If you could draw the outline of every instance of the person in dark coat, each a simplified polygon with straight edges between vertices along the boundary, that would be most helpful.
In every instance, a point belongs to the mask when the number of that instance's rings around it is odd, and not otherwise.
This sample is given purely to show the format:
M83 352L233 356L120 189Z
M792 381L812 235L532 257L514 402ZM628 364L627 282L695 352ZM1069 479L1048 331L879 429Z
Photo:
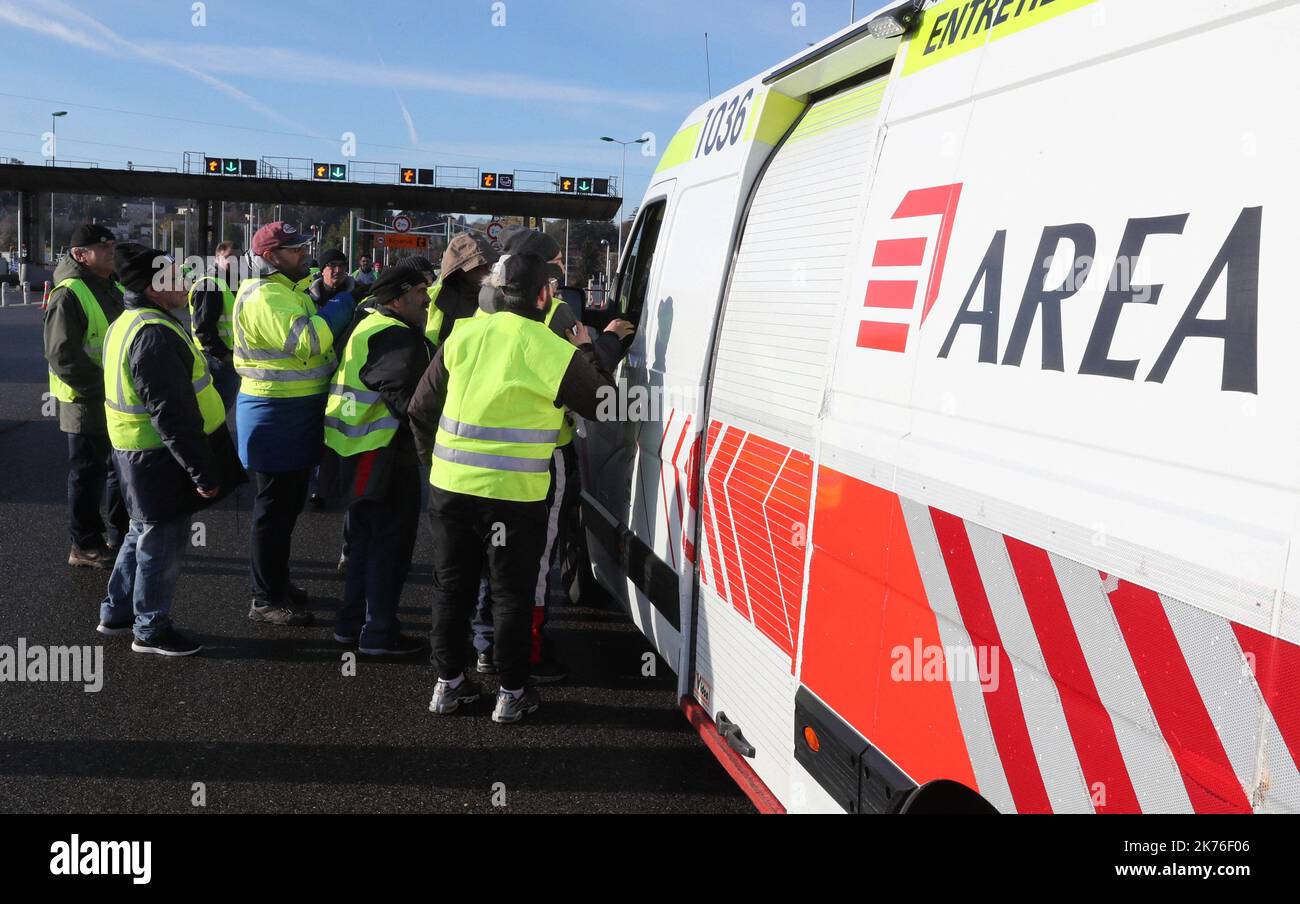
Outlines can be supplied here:
M108 430L131 524L118 554L100 610L99 633L107 635L134 634L133 651L183 657L200 651L201 645L181 635L171 624L170 612L194 513L224 498L246 479L225 421L225 408L212 384L205 354L194 345L174 313L187 305L183 274L163 251L127 243L116 248L117 272L125 288L125 312L110 330L105 342L105 388Z
M70 254L57 266L44 318L44 350L49 369L51 395L57 399L59 427L67 436L69 459L67 490L69 506L70 566L111 568L116 551L127 529L128 518L112 463L104 416L102 343L107 327L122 313L122 292L113 277L114 236L106 227L88 223L73 231ZM107 524L99 510L107 502Z
M545 630L551 605L570 602L569 589L576 581L577 562L586 561L585 540L579 522L580 474L571 421L563 432L554 454L552 469L554 488L548 500L547 539L542 566L546 579L538 584L533 615L530 655L530 681L536 684L556 683L567 677L567 667L557 656ZM559 280L563 278L562 253L558 242L539 230L513 226L502 234L502 256L479 292L479 308L490 315L504 307L503 268L513 256L534 256L546 262L553 296L542 320L558 337L568 338L582 315L558 296ZM471 625L480 674L495 672L493 645L495 634L487 575L480 581L479 598ZM617 319L612 330L597 335L593 347L603 369L614 373L625 352L634 325Z
M435 353L406 410L421 461L432 461L429 521L434 541L433 662L439 676L429 710L443 715L479 698L482 686L465 676L467 631L483 569L488 570L495 628L494 662L502 678L493 721L514 722L539 708L539 694L529 684L530 626L537 588L544 583L548 499L555 487L554 474L549 472L564 407L594 418L602 398L615 389L613 378L603 367L585 327L579 323L564 343L541 324L552 297L546 260L530 255L514 255L506 263L502 285L506 302L502 312L464 322ZM485 443L478 453L464 444Z
M401 634L397 611L418 532L423 476L406 413L409 400L430 362L433 349L422 333L429 303L427 273L405 262L385 269L372 288L373 307L351 335L341 357L325 419L326 454L321 474L337 473L335 494L347 500L345 541L348 549L343 604L337 616L334 638L340 644L357 647L362 654L386 656L414 654L425 648L423 642Z
M233 366L233 342L231 318L235 293L239 287L239 264L241 253L236 242L223 241L217 245L211 271L200 274L190 289L191 334L198 346L208 355L215 385L227 408L233 407L241 381Z

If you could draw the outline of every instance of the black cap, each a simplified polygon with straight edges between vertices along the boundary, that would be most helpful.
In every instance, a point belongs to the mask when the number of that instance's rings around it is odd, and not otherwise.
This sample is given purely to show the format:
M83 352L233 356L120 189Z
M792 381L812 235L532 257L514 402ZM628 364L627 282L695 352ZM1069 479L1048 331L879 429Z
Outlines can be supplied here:
M520 227L514 227L507 230L502 237L502 250L506 253L535 255L545 261L553 260L560 252L560 246L554 239L539 230Z
M346 268L348 261L347 256L339 249L329 249L323 252L319 260L319 266L323 268L335 262L341 262Z
M116 245L114 253L115 268L119 281L129 290L140 295L153 284L153 279L158 272L172 266L173 260L163 251L134 243L124 243Z
M385 268L372 286L371 297L378 303L386 303L399 297L419 284L432 282L430 276L418 267L404 261L395 265Z
M536 309L536 299L549 277L547 261L533 254L512 254L502 258L501 288L506 309L541 319L541 314Z
M82 248L102 243L115 241L115 236L111 231L99 224L84 224L76 229L71 236L70 247L77 248Z
M502 250L504 254L535 256L548 263L547 272L550 277L561 279L565 276L563 270L559 265L548 264L562 252L558 242L540 230L517 227L512 227L504 232L502 239Z

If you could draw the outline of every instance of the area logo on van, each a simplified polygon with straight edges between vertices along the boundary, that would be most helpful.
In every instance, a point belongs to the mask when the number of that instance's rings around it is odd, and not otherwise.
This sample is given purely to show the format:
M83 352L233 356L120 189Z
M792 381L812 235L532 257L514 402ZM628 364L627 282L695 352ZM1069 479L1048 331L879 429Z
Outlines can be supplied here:
M900 353L905 351L919 284L916 279L873 279L868 283L864 306L871 309L876 319L866 319L860 323L857 346ZM925 322L938 297L963 184L957 184L913 190L905 196L891 219L900 220L941 216L920 324ZM913 237L883 239L877 242L873 256L873 267L915 269L923 263L929 235Z
M1125 304L1158 304L1166 286L1140 284L1134 279L1147 239L1160 235L1182 235L1191 215L1186 213L1128 219L1076 373L1132 381L1138 380L1163 384L1188 338L1214 339L1222 343L1221 391L1258 393L1258 308L1263 207L1243 208L1169 336L1152 350L1153 360L1117 359L1111 354ZM1081 291L1093 276L1098 231L1086 222L1045 226L1005 346L1000 337L1003 285L1008 229L996 230L972 279L936 357L947 359L961 331L978 333L978 363L1017 367L1024 363L1033 326L1040 324L1042 370L1066 372L1061 304ZM919 289L917 279L871 279L863 303L872 316L860 323L857 346L892 353L905 353ZM895 220L941 216L918 329L923 325L939 296L962 184L910 191L893 216ZM872 262L877 271L893 267L914 269L922 264L930 236L884 239L877 243ZM1047 285L1055 261L1065 245L1073 248L1069 273L1060 286ZM1222 319L1201 316L1213 292L1222 282L1226 291L1226 310Z

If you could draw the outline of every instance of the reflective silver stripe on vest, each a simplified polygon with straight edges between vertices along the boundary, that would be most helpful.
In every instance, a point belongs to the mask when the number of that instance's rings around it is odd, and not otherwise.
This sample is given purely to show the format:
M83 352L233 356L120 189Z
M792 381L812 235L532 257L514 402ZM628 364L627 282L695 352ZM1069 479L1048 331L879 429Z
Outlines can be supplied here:
M118 362L119 370L128 358L131 345L142 327L151 322L168 320L164 315L143 312L131 327L132 332L123 342L120 347L124 361ZM137 415L148 414L148 408L144 405L126 405L124 391L126 380L119 374L117 381L117 403L106 400L106 405L121 413Z
M241 357L251 360L296 360L296 356L275 350L243 348L236 348L234 353Z
M334 364L330 363L307 370L277 370L243 367L236 366L236 372L242 376L257 380L263 380L273 382L305 382L331 377L337 368Z
M117 401L105 400L106 405L119 413L137 415L149 414L147 405L126 405L125 400L125 381L119 376L117 383ZM122 343L121 348L124 356L128 355L131 344L142 327L151 322L169 323L179 331L179 329L171 318L165 315L146 312L141 314L132 328L134 333ZM205 366L203 375L191 385L196 396L213 382L210 372Z
M263 278L251 278L246 280L240 285L232 312L231 319L235 343L234 352L242 357L253 357L246 345L244 332L239 322L239 315L247 296L271 280Z
M292 356L295 351L303 331L311 328L310 316L304 315L295 319L288 333L283 350ZM313 330L312 337L313 355L319 355L319 341Z
M375 431L388 429L395 430L401 425L396 418L386 417L370 423L359 425L349 425L337 417L327 416L324 419L324 426L328 429L333 429L350 438L357 438L365 436Z
M382 395L377 392L358 390L345 386L332 384L329 391L330 395L363 404L374 404L382 401Z
M551 460L550 456L540 459L536 459L479 453L449 448L436 443L432 453L444 461L494 470L541 473L549 470Z
M107 407L124 414L148 414L148 407L144 405L127 405L122 402L115 402L111 400L106 400Z
M527 444L557 443L560 435L560 430L500 428L479 426L456 421L443 414L440 419L439 427L450 434L464 438Z

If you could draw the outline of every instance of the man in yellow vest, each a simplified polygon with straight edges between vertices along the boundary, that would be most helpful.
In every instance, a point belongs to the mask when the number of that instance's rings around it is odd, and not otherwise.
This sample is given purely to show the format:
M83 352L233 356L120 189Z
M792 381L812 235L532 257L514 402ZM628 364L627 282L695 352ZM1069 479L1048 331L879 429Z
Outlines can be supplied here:
M99 633L106 635L133 634L133 651L178 658L200 652L201 645L176 631L169 616L184 552L189 542L192 513L216 502L245 479L226 425L226 410L214 386L206 355L195 346L175 314L187 304L182 271L162 251L125 243L116 248L116 269L125 287L125 311L106 331L103 380L107 428L130 516L129 530L119 551L100 611Z
M89 224L78 227L71 237L71 253L54 270L55 283L44 318L44 351L49 370L49 392L57 402L60 429L68 436L69 466L67 488L70 516L68 565L109 569L128 526L128 518L112 463L104 415L102 351L106 328L122 313L122 293L114 278L114 235L102 226ZM107 543L105 536L106 525L99 509L107 497Z
M553 489L548 498L546 545L543 554L545 580L537 584L532 617L529 681L534 684L552 684L566 679L569 670L557 655L545 631L550 605L570 602L570 586L575 580L575 548L582 540L578 523L580 479L572 425L567 414L552 462ZM532 254L547 261L553 297L542 321L556 336L567 337L582 314L558 296L559 281L564 278L562 251L557 241L540 230L514 227L502 233L502 260L513 254ZM479 599L471 624L479 674L490 674L496 671L492 647L494 635L487 579L480 583ZM626 350L622 340L633 333L633 325L620 320L594 340L593 347L603 368L613 373ZM503 303L499 265L480 290L479 305L482 312L494 313Z
M413 554L421 506L422 474L406 413L411 395L429 365L433 350L423 334L428 302L428 276L413 264L402 263L385 269L372 288L373 307L352 331L344 349L326 407L324 437L328 451L322 474L332 471L337 475L334 495L346 497L347 554L343 605L337 616L334 637L337 643L357 647L362 654L383 656L406 655L424 650L424 643L401 634L397 608Z
M234 369L232 323L235 294L239 284L238 266L241 255L238 245L231 241L222 241L216 248L211 270L195 279L189 294L189 306L192 335L196 344L208 355L215 385L227 409L233 405L239 388L240 378Z
M233 360L242 382L236 405L237 440L241 460L250 473L256 489L250 534L251 620L283 626L305 626L312 622L306 591L291 582L289 568L292 533L307 498L311 474L321 456L324 412L328 389L337 366L333 339L350 321L355 304L349 292L339 292L319 308L308 295L307 249L310 239L291 224L277 220L260 228L252 239L251 276L243 281L237 293L233 317Z
M546 261L532 255L514 255L503 263L503 310L492 316L465 318L437 351L407 409L418 449L431 460L429 513L434 553L432 658L438 677L429 709L445 714L479 698L483 689L463 674L468 656L465 641L483 567L488 571L496 636L494 650L501 686L492 718L498 722L515 722L541 705L537 690L528 685L531 612L546 540L547 497L552 487L550 469L565 407L594 418L601 393L614 390L612 376L601 368L585 328L579 323L566 343L541 322L552 298Z

